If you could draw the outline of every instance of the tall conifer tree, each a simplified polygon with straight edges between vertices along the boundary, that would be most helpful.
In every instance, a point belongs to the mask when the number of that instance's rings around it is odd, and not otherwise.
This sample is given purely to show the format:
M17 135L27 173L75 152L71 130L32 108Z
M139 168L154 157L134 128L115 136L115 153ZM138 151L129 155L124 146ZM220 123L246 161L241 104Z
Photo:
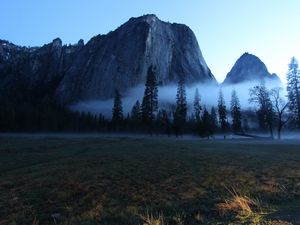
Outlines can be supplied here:
M232 128L234 132L240 132L242 129L242 123L241 108L239 100L237 94L235 90L232 91L231 100L231 106L230 111L231 109L232 124Z
M219 93L218 106L219 120L220 126L223 132L227 131L228 126L226 125L228 125L227 120L227 114L225 102L222 90L220 89Z
M300 128L300 73L298 67L298 63L295 57L293 57L289 65L287 76L287 86L288 98L289 102L288 105L293 117L293 122L296 124L297 128Z
M123 121L123 111L121 95L117 89L115 92L114 103L112 113L112 123L116 126L120 126L122 121Z
M156 77L153 69L153 65L148 68L147 74L147 78L146 79L144 95L142 103L142 119L144 123L150 130L152 133L152 127L153 121L155 117L154 113L158 110L158 85Z

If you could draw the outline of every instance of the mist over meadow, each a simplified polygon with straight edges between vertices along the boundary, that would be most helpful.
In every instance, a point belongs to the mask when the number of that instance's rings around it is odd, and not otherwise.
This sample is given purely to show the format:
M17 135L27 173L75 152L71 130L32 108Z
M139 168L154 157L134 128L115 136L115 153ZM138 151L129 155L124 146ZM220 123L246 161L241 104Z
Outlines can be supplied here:
M237 84L226 85L224 84L215 85L208 83L201 83L190 86L186 86L186 93L188 108L188 114L193 113L193 102L196 89L197 87L201 98L201 105L209 109L212 107L217 107L218 101L219 91L222 90L227 108L230 109L231 96L233 89L237 92L241 107L242 110L255 109L255 105L249 103L249 89L257 85L261 85L259 81L250 81ZM111 118L113 103L113 98L105 100L92 99L90 100L80 101L71 105L70 108L72 111L85 112L89 112L96 115L101 114L107 118ZM164 86L158 86L158 99L159 109L172 110L172 106L175 106L176 100L177 84ZM131 89L125 93L121 93L122 97L123 111L125 117L130 112L137 99L141 104L144 92L144 85L140 85ZM278 82L269 81L265 84L268 89L276 87L280 87ZM281 97L286 98L286 87L282 83L280 86L282 88Z

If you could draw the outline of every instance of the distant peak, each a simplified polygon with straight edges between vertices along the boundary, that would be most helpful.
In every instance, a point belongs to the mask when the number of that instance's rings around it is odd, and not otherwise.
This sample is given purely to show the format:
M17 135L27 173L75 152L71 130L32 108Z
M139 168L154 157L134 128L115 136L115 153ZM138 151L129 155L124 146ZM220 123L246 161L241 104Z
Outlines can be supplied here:
M263 64L264 66L264 64L261 60L260 58L253 54L251 54L247 52L245 53L237 60L237 64L240 63L245 63L250 65L250 64L254 63L259 64Z
M53 46L57 46L56 47L62 46L62 40L59 38L55 38L52 42Z
M148 20L151 19L149 20L158 19L158 17L154 14L146 14L137 18Z
M280 82L280 81L277 75L271 75L268 71L266 65L256 56L247 52L246 52L238 59L234 65L231 70L227 75L223 83L227 84L232 83L241 83L247 81L258 81L268 79L276 80L276 81Z
M158 20L159 20L157 16L154 14L148 14L138 17L133 17L129 20L132 21L136 20L148 22L149 23L154 22Z
M249 53L250 52L246 52L239 58L247 58L252 57L250 58L254 57L252 58L258 58L258 57L254 55Z
M140 17L153 17L157 18L158 17L154 14L145 14Z

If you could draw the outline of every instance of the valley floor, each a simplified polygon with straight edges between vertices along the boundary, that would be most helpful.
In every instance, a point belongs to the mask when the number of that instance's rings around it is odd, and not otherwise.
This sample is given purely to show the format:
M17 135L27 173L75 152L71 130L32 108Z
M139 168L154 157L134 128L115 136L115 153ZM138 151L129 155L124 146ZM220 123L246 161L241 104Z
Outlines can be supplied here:
M242 139L238 140L200 140L196 138L188 138L138 137L98 136L85 136L69 137L53 135L2 135L0 137L0 224L150 224L205 224L289 224L300 224L300 140L288 140L282 141Z

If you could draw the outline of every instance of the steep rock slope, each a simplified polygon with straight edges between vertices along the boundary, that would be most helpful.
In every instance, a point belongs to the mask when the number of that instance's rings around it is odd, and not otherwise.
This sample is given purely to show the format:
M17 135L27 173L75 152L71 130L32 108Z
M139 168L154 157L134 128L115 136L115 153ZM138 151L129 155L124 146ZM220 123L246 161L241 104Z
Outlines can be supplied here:
M263 80L266 82L276 82L280 83L281 82L277 75L275 74L270 74L267 69L266 65L256 56L248 53L244 53L236 62L229 73L227 75L223 83L224 84L226 85L231 84L236 84L245 82L250 81L257 81L259 82Z
M154 15L146 15L138 18L132 18L117 29L105 35L94 36L86 45L81 40L75 45L64 46L59 38L48 44L41 47L20 47L5 41L0 41L0 94L19 92L38 89L45 91L61 103L66 104L84 100L99 99L107 99L113 96L115 89L119 89L120 93L124 93L129 89L145 83L147 69L151 64L155 67L157 78L160 85L177 83L179 77L184 77L187 84L202 82L217 82L205 62L194 34L187 26L180 24L173 24L161 21Z

